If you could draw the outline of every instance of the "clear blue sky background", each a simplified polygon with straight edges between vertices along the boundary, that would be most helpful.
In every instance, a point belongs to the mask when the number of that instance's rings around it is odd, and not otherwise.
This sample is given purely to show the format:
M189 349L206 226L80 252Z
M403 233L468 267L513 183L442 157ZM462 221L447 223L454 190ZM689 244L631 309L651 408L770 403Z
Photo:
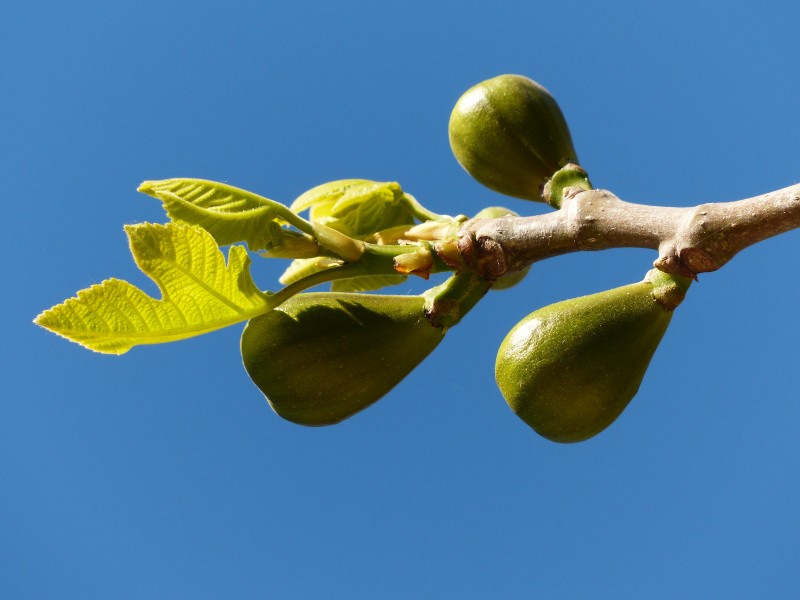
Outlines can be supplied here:
M414 374L376 405L336 427L308 430L275 416L241 367L237 327L176 344L137 348L121 358L94 354L31 325L36 313L111 275L150 285L130 260L122 224L164 220L158 203L134 191L141 180L185 176L222 180L286 202L317 183L349 177L396 181L438 212L470 214L495 203L532 215L544 207L498 196L469 179L450 155L446 129L450 108L466 87L501 72L523 73L552 90L569 121L579 156L596 184L632 201L678 205L743 198L792 184L800 179L799 5L794 2L421 2L205 2L5 0L0 7L0 142L5 246L0 431L0 597L9 599L286 598L796 598L800 570L798 338L798 233L791 233L746 251L718 273L703 276L677 314L637 398L613 427L585 444L562 446L541 439L509 410L493 383L494 353L509 328L541 305L639 280L656 255L643 249L572 255L538 264L522 286L489 296ZM254 270L262 286L274 288L275 267L260 265Z

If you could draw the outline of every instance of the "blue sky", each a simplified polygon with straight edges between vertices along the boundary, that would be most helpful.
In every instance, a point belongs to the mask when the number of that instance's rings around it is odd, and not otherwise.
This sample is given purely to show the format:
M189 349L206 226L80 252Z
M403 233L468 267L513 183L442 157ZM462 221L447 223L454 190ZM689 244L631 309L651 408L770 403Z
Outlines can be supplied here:
M0 407L0 594L5 598L793 598L800 569L797 358L800 327L796 262L800 236L793 232L750 249L717 273L703 275L677 313L636 399L612 428L586 443L564 446L539 438L509 410L493 383L494 353L508 330L529 312L556 301L639 280L656 256L642 249L576 254L536 264L523 285L489 295L412 375L376 405L334 428L307 429L277 418L244 372L238 350L239 326L176 344L138 348L120 358L94 354L31 325L36 313L111 275L153 288L130 260L122 225L164 219L158 203L134 191L141 180L183 176L222 180L286 203L313 185L343 177L395 180L436 212L470 214L496 203L530 215L544 207L496 195L471 180L450 155L446 126L453 103L471 84L501 73L520 73L536 79L555 95L567 117L579 157L596 184L630 201L681 206L747 197L796 183L800 178L797 4L785 2L688 3L506 3L230 2L47 2L6 0L0 8L0 67L4 84L0 112L7 284L2 298L6 329L2 339L4 392ZM253 270L261 285L274 288L279 266L259 264Z

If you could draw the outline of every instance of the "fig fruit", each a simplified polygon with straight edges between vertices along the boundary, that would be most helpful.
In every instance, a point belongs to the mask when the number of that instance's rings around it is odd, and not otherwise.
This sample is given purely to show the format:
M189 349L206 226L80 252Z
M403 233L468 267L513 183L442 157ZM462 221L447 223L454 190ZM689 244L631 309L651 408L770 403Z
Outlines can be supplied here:
M670 322L673 310L683 298L691 280L670 276L654 270L641 282L599 293L557 303L533 312L515 326L502 343L496 360L496 380L509 406L530 426L547 439L565 443L582 441L600 433L619 416L637 392L652 357Z
M372 404L388 392L419 364L444 338L444 329L432 326L425 315L425 299L419 296L397 296L323 292L298 294L268 313L250 320L241 337L241 351L245 368L277 414L293 422L305 425L325 425L337 423Z
M543 184L561 167L569 163L577 163L577 157L565 119L555 100L545 88L528 78L517 75L502 75L477 84L462 95L453 109L449 124L449 137L452 150L459 163L479 182L500 193L529 200L542 201Z

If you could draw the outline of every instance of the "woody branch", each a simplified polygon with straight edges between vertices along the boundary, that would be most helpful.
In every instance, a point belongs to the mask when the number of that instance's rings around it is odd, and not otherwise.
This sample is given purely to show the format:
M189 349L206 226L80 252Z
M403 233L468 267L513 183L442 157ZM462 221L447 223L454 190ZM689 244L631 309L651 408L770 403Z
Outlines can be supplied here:
M792 186L751 198L732 202L712 203L683 208L651 206L629 203L604 190L566 189L560 210L542 215L527 217L505 217L494 219L474 219L466 222L459 233L458 247L469 266L488 279L496 279L510 271L517 271L537 261L569 252L628 247L650 248L659 251L653 266L669 273L693 277L699 273L717 270L744 248L774 236L800 227L800 183Z

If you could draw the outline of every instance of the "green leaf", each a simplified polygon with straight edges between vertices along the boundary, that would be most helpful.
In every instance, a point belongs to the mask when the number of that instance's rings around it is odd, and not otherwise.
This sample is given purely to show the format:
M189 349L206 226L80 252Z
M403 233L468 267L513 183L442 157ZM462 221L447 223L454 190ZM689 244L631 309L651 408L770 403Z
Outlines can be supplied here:
M402 198L402 190L398 184L394 182L366 182L361 186L354 186L349 188L346 193L337 199L331 210L331 215L336 216L342 216L364 204L391 204Z
M414 224L414 214L399 184L392 182L378 182L356 179L330 182L316 187L306 192L296 199L290 208L296 213L309 209L311 221L320 223L357 239L363 239L379 231L400 225Z
M305 259L294 259L279 278L279 282L284 285L288 285L300 280L312 274L343 265L343 261L326 257L316 257Z
M356 199L370 196L373 192L378 191L387 186L392 185L399 187L397 183L392 184L360 179L345 179L325 183L308 190L296 199L289 208L294 212L299 213L310 208L310 216L312 220L317 220L322 217L330 216L332 207L341 199L345 198Z
M258 290L249 273L250 259L242 246L232 246L229 251L227 264L215 241L209 233L198 227L176 224L160 225L145 223L125 227L134 259L141 270L155 281L161 291L162 299L154 299L126 281L110 279L79 292L76 296L42 313L35 319L35 323L94 351L120 355L136 345L169 342L194 336L247 320L270 310L269 295Z
M284 205L239 188L216 182L198 179L177 178L158 181L146 181L139 186L139 191L161 200L169 217L175 222L199 226L211 233L219 246L245 241L252 250L262 250L278 245L285 236L286 232L281 225L287 221L309 234L307 223L292 213Z

